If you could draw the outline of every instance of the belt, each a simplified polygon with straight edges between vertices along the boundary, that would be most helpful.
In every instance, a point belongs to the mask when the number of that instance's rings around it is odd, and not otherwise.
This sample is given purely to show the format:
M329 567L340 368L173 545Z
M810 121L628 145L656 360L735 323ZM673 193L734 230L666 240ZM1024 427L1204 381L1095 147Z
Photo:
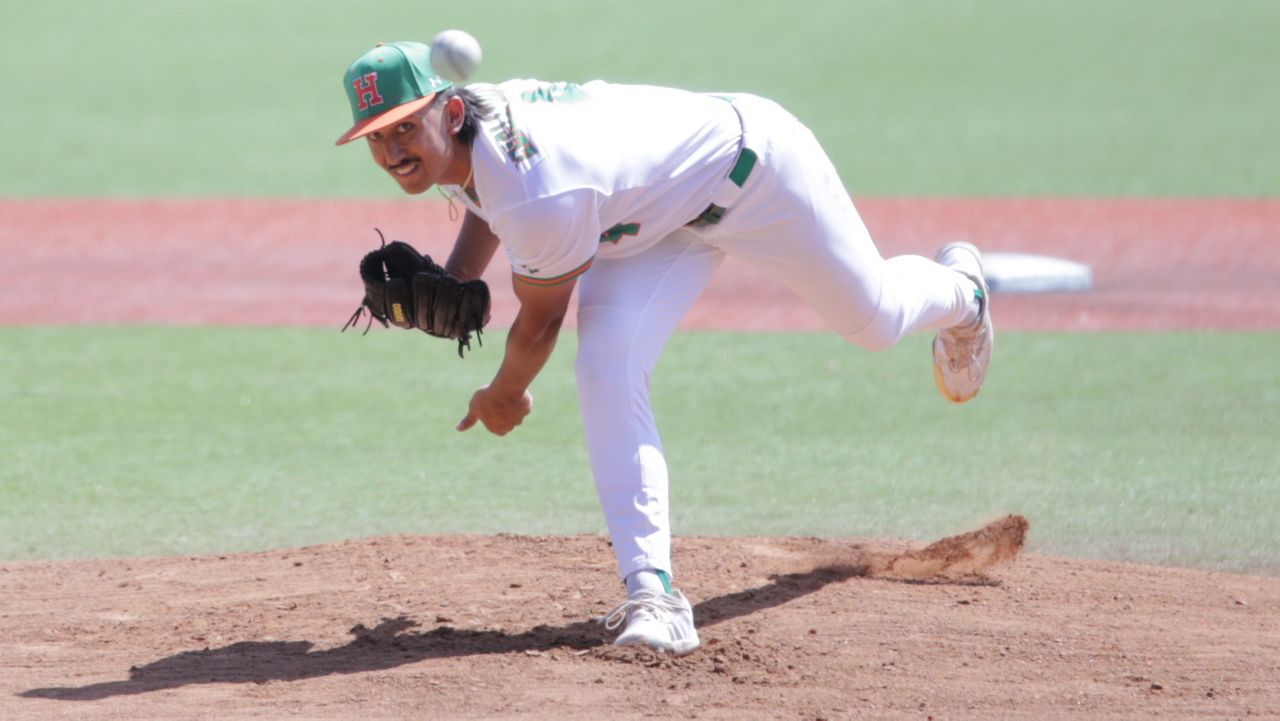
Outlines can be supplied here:
M757 154L749 148L743 146L729 175L729 180L733 182L737 187L742 188L755 166L758 158ZM728 208L712 203L695 219L685 225L689 227L703 227L716 224L720 222Z
M742 188L755 167L758 159L758 153L746 146L746 136L744 128L743 144L728 177L738 190ZM698 217L686 224L686 227L700 228L719 223L729 207L712 202ZM732 105L732 98L725 96L713 96L726 101ZM742 121L741 112L734 106L734 110L739 116L740 124Z

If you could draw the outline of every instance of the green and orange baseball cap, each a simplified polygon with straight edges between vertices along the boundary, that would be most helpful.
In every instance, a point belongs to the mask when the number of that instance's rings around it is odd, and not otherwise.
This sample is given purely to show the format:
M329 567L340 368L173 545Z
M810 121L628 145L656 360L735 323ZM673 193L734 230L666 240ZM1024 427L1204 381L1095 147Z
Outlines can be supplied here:
M341 145L397 122L429 104L436 94L454 85L435 73L430 62L430 46L415 42L378 43L379 44L359 57L347 70L344 76L344 86L352 109L354 125L336 141L336 145Z

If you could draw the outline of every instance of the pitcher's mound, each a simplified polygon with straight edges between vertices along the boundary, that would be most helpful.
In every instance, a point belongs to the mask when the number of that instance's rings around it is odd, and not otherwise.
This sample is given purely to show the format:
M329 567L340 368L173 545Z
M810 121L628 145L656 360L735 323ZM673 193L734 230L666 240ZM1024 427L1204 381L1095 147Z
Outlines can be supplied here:
M1023 549L1030 523L1022 515L1008 515L979 529L939 540L921 550L898 553L880 553L873 555L869 575L885 577L925 580L937 577L978 576L993 565L1015 558Z
M1275 668L1279 639L1280 579L1022 555L1029 523L1013 514L976 530L923 545L898 540L735 537L676 537L677 582L693 601L703 648L681 659L610 645L614 637L595 621L624 597L607 540L598 536L391 536L256 553L196 557L0 563L0 719L54 721L90 718L170 719L180 715L231 718L390 719L429 717L579 720L673 718L1137 718L1278 716Z

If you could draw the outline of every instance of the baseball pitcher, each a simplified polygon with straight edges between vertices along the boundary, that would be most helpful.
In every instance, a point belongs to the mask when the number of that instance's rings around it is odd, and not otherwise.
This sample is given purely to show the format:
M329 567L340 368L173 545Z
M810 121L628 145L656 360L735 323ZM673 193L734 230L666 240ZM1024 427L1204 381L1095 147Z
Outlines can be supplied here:
M433 281L416 260L403 272L380 264L366 277L366 306L379 321L396 315L386 291L398 281L401 327L418 327L423 303L433 308L425 317L470 318L436 334L457 339L480 329L487 317L487 296L440 309L436 287L475 283L500 247L507 259L520 308L507 336L504 356L491 382L476 390L457 429L464 431L479 423L498 436L511 432L533 410L529 387L551 355L576 286L579 346L575 370L592 472L628 597L605 620L610 629L622 628L616 642L685 655L700 645L689 600L673 586L667 466L649 398L649 378L669 337L725 258L732 255L766 270L811 304L834 332L869 350L887 349L914 331L933 330L934 379L945 398L958 403L975 397L985 378L994 338L979 251L969 243L948 243L932 260L917 256L881 257L837 173L811 131L778 104L749 94L701 94L668 88L592 82L579 85L524 80L456 87L433 72L425 44L400 42L376 46L353 62L343 79L355 122L337 144L364 138L375 162L411 195L439 185L467 207L453 251Z

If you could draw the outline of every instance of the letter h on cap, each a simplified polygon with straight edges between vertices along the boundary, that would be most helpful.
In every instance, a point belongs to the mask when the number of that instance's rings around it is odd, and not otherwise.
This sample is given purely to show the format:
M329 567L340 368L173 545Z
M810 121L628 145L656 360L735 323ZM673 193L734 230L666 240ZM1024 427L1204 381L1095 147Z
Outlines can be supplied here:
M377 85L377 72L370 72L356 79L353 84L359 103L359 110L363 111L368 109L372 105L379 105L384 101L378 92Z

